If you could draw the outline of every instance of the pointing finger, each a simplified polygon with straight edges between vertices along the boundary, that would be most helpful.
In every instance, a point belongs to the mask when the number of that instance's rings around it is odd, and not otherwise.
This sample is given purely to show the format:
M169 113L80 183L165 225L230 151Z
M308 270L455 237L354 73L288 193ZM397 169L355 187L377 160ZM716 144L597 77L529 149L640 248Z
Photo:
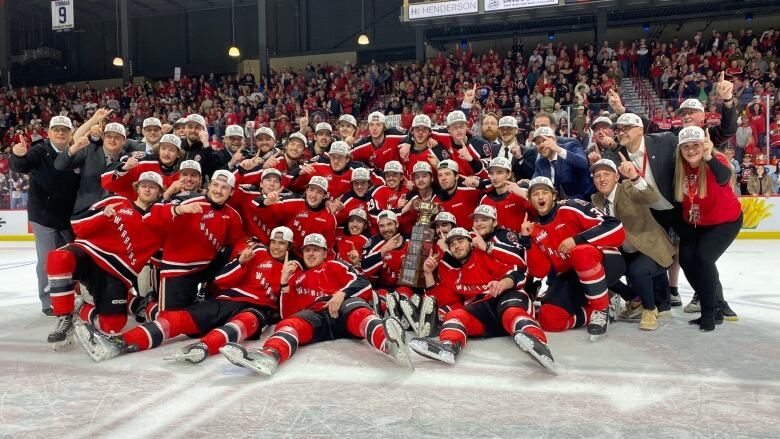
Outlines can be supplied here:
M620 150L618 153L620 157L623 162L629 162L629 161Z

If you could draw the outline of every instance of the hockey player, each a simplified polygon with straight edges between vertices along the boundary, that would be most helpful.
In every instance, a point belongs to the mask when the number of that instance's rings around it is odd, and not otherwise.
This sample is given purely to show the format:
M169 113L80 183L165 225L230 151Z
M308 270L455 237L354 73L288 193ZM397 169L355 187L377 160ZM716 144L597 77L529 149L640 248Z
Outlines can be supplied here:
M315 127L315 137L313 141L307 142L305 150L305 159L320 163L328 163L328 150L333 140L332 133L333 131L331 125L325 122L320 122Z
M399 147L400 143L406 138L406 135L397 130L390 128L386 128L386 120L385 115L380 112L376 111L369 114L367 119L370 136L358 140L354 145L352 152L352 159L364 163L371 168L378 169L383 169L389 161L400 161Z
M525 274L523 268L498 262L474 245L468 231L461 227L451 230L447 237L449 252L458 263L453 282L437 284L432 274L438 262L432 254L425 262L424 267L426 286L432 290L449 289L461 296L466 303L465 307L450 312L446 315L438 339L415 337L410 342L410 347L420 355L453 365L456 358L465 345L469 336L494 337L506 332L512 336L517 346L545 368L555 372L555 363L547 345L546 336L533 316L533 304L523 289Z
M213 175L205 195L190 197L179 203L155 204L145 222L155 229L168 232L163 245L163 257L161 263L161 278L159 296L161 311L182 309L194 303L200 283L212 280L216 272L223 266L232 246L245 237L240 216L236 210L226 204L235 187L235 177L228 170L218 170ZM197 206L186 210L195 209L196 215L181 216L181 210L191 204Z
M167 359L196 364L215 354L228 342L240 342L246 339L258 338L278 308L277 300L279 296L283 263L287 260L292 238L292 231L284 226L273 230L270 246L247 247L221 270L214 281L220 292L214 297L179 310L162 312L155 321L141 324L119 336L103 334L90 325L79 326L76 330L77 338L89 356L96 361L102 361L123 353L135 352L155 348L165 341L182 334L194 335L205 334L199 341L179 348Z
M337 121L338 139L348 144L351 149L356 140L358 140L357 135L357 122L355 117L350 114L342 114Z
M492 206L496 209L498 225L503 226L519 234L523 218L527 212L532 219L536 216L532 207L517 184L511 181L511 165L509 160L503 157L496 157L489 163L489 172L490 184L478 204Z
M191 160L184 160L179 164L178 179L169 185L162 196L163 200L170 200L179 197L187 197L200 194L201 188L203 181L201 166L197 161Z
M407 178L411 179L412 175L408 172L411 170L413 175L415 166L419 162L425 162L430 164L435 167L441 159L443 148L439 145L431 138L432 126L430 118L424 114L419 114L413 118L411 133L406 141L410 143L402 143L399 147L399 154L407 172Z
M417 220L418 216L416 208L420 201L431 201L435 196L433 173L431 165L426 162L417 162L412 170L412 180L414 187L411 192L406 193L402 199L399 199L398 205L400 210L400 216L399 220L401 233L406 236L410 235L413 227Z
M237 366L247 367L266 376L272 375L278 366L294 355L300 345L341 338L365 338L374 349L386 353L409 367L413 367L400 322L393 318L382 319L374 313L365 299L371 295L371 286L367 279L342 261L326 260L329 247L323 235L313 233L305 237L303 248L305 270L296 272L297 268L291 261L285 266L281 275L281 290L280 307L283 320L276 325L276 330L260 349L251 349L236 343L229 343L219 351Z
M483 177L487 176L484 165L478 152L479 149L484 149L485 145L490 145L483 139L476 136L469 136L466 116L463 112L456 110L449 113L446 119L447 129L446 133L435 131L432 132L432 138L436 140L444 148L440 160L450 159L456 162L464 175L473 175Z
M237 210L244 221L245 233L264 245L268 245L272 226L274 219L269 210L258 210L253 202L259 196L266 196L272 193L278 193L281 199L286 199L292 197L292 193L282 187L282 181L283 177L280 171L274 168L267 168L262 171L259 191L254 190L254 187L250 185L242 185L236 188L233 194L229 200L229 204Z
M532 223L525 219L521 232L521 244L526 248L529 273L538 278L545 277L552 269L556 275L549 280L549 287L537 316L541 325L546 331L562 331L586 325L592 340L596 340L606 334L609 318L609 304L608 287L617 281L625 272L625 265L618 249L625 237L623 226L616 218L604 215L590 203L576 199L570 199L559 203L555 202L556 193L552 183L547 177L535 177L529 184L529 194L532 204L538 215L537 221Z
M459 185L459 166L452 160L442 160L437 167L437 176L440 189L431 200L440 205L442 209L453 214L459 226L470 229L472 228L472 221L470 215L478 204L483 193L478 189Z
M524 259L524 250L520 247L518 235L514 232L510 230L499 226L497 222L497 212L494 207L487 205L481 205L476 207L474 211L470 216L473 220L473 231L472 242L474 246L490 255L499 261L509 265L515 265L525 269L527 263Z
M102 332L115 333L121 331L127 321L129 291L135 288L138 273L151 256L160 246L160 238L145 225L142 218L157 200L162 189L162 178L152 171L140 175L136 186L138 195L134 202L115 195L105 197L83 212L73 218L72 223L76 237L75 241L49 253L46 264L54 314L58 316L57 328L48 335L48 342L53 343L56 350L69 346L72 333L75 303L75 281L85 284L93 296L94 305L85 305L76 311L83 320L89 321ZM182 212L189 213L189 208Z
M360 268L361 264L361 253L371 240L368 229L368 216L365 210L357 208L350 211L347 220L346 226L342 235L337 237L336 250L337 256L342 260L349 263L356 268Z
M173 134L165 134L160 140L158 148L158 154L154 155L142 154L138 157L136 152L121 159L116 169L110 170L102 175L101 182L104 189L129 199L135 198L133 185L142 173L150 171L161 175L163 179L163 187L168 189L179 177L177 166L181 152L181 140Z
M305 235L316 232L324 236L328 245L328 249L333 249L335 244L335 236L336 220L333 214L326 208L326 201L328 194L329 183L323 176L315 176L310 179L305 191L303 199L297 198L282 199L279 193L274 192L258 197L253 203L258 210L266 209L270 212L260 213L273 220L273 226L285 225L294 231L294 242L293 249L298 257L302 256L301 250Z
M237 169L236 177L238 186L247 185L260 186L263 173L267 169L272 168L278 170L284 177L283 185L288 184L291 178L287 175L292 169L296 169L303 163L306 139L301 133L294 133L287 138L284 148L279 150L274 148L272 139L273 131L264 127L257 130L258 134L258 143L263 148L258 150L258 155L250 159L244 160Z
M349 191L352 185L351 178L353 169L361 167L360 163L351 160L350 156L350 152L348 144L342 141L337 141L332 143L329 151L330 163L323 163L307 164L298 170L290 170L290 175L292 179L288 187L292 190L297 192L302 190L313 176L320 176L325 178L329 181L330 195L335 198L339 197ZM376 184L382 184L381 180L376 179Z

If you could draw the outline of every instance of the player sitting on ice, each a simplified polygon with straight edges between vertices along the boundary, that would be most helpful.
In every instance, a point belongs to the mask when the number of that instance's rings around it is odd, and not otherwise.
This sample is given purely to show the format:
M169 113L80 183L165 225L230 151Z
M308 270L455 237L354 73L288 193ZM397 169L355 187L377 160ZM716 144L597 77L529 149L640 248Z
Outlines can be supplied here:
M533 303L522 289L525 281L525 270L521 267L499 262L482 250L473 245L472 238L467 230L459 227L450 231L446 239L450 255L457 261L455 276L445 278L443 283L436 284L433 274L438 262L432 254L424 263L425 284L435 295L435 290L442 289L453 291L465 300L465 307L446 314L438 340L431 338L412 338L409 346L420 355L454 365L456 357L465 345L468 337L492 337L501 335L505 332L512 335L517 346L545 368L555 372L554 360L547 346L546 336L533 316Z
M260 245L246 248L220 271L214 282L220 292L214 296L180 310L160 312L156 320L137 326L121 335L106 335L90 325L79 326L76 330L76 336L86 352L95 362L112 358L122 353L141 351L157 347L165 341L183 334L194 336L206 334L200 341L183 346L166 359L198 364L215 353L228 342L240 342L248 338L258 338L268 324L272 314L277 313L281 279L281 272L293 239L293 232L287 227L278 227L272 231L269 247ZM290 262L290 266L301 266L296 262Z
M391 356L401 363L413 368L400 322L394 318L381 319L364 299L371 297L372 291L369 281L344 262L326 259L328 248L325 237L315 233L305 236L303 248L303 260L306 267L305 271L297 271L297 266L290 260L281 273L282 291L280 302L281 313L283 320L276 325L276 330L260 349L248 348L236 343L229 343L220 350L227 359L239 366L246 367L266 376L272 375L279 364L288 360L297 350L300 345L342 338L357 338L366 339L372 347Z
M76 237L75 241L49 253L46 264L54 314L59 316L56 329L48 335L48 342L57 350L71 346L75 313L85 321L89 321L106 333L120 332L127 322L128 302L135 299L133 292L138 273L154 252L159 249L162 239L144 224L143 217L158 199L162 191L162 177L153 171L141 174L135 186L138 196L134 202L116 195L107 196L73 219L72 223ZM75 280L86 285L93 297L94 305L87 304L75 310Z
M626 238L622 223L614 217L606 216L589 202L577 199L571 199L555 203L556 191L550 178L536 177L529 182L529 198L538 215L537 221L530 223L526 218L521 231L521 244L526 248L529 273L538 278L544 277L553 269L556 275L548 280L548 289L543 299L543 304L538 313L539 322L545 331L562 331L586 325L593 341L606 334L609 318L609 302L608 287L618 281L625 271L625 265L618 248Z

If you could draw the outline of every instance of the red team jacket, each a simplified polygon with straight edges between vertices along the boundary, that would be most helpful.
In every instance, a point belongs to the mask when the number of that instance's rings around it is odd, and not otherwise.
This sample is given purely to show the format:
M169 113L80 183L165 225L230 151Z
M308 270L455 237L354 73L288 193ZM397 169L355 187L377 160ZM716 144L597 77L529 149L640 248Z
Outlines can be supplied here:
M324 202L316 209L309 208L305 201L300 198L292 198L284 199L270 206L263 205L264 196L259 196L253 203L257 214L273 219L267 226L271 228L283 225L289 227L293 232L294 238L293 247L296 254L300 257L304 238L307 234L316 233L322 234L326 241L329 249L332 249L335 244L336 219L325 206Z
M196 196L183 201L181 205L192 203L205 203L202 213L173 216L174 203L154 205L146 218L147 224L158 230L168 231L163 246L163 258L161 264L161 270L169 274L184 275L205 269L217 253L224 247L233 245L244 237L242 222L239 213L229 205L217 206L210 202L206 196Z
M150 258L160 247L162 239L160 235L151 229L144 223L143 216L147 212L142 212L128 199L118 196L109 196L93 204L89 209L73 219L72 224L76 237L72 244L80 248L90 255L95 263L130 287L136 285L138 273ZM114 208L116 213L113 217L106 217L103 213L104 208L115 203L121 203Z
M239 264L238 258L234 259L223 268L215 279L215 283L221 292L216 296L216 299L246 302L277 309L281 283L281 275L283 263L273 258L266 247L258 246L253 251L254 257L243 265Z
M281 293L280 308L282 318L287 318L302 310L308 309L316 312L325 309L331 296L339 292L344 292L347 298L352 297L359 297L365 300L371 300L372 291L370 283L364 276L360 275L350 266L342 261L327 260L318 266L295 273L289 280L289 288L287 293Z
M478 189L462 186L458 186L453 194L451 195L443 191L437 191L432 199L432 201L440 205L442 210L452 213L455 216L458 226L471 230L473 226L473 219L470 217L482 196L482 192Z
M166 188L179 179L179 172L175 169L164 171L157 157L152 155L148 155L140 158L137 166L127 171L121 171L121 166L119 169L106 172L101 175L101 184L104 189L108 191L132 200L136 198L136 193L133 186L143 172L151 171L157 173L162 176L163 183Z
M496 210L498 225L508 228L516 233L520 233L522 224L526 213L528 214L529 220L533 220L536 216L535 211L529 201L521 196L510 192L499 195L492 190L483 195L479 203L481 204L493 206Z
M576 244L590 244L596 247L604 253L620 254L618 248L626 238L622 223L616 218L605 215L589 202L577 199L570 199L556 204L551 211L534 222L531 237L532 244L528 252L528 265L529 271L534 277L541 278L548 275L551 264L557 273L563 273L571 269L571 261L569 256L558 252L558 248L561 242L572 236Z
M373 237L371 241L365 249L361 262L361 267L365 276L371 280L375 287L380 288L395 287L400 277L403 259L407 252L409 244L409 241L404 238L400 247L390 251L382 255L379 250L386 242L381 236L378 235Z
M398 146L408 136L404 135L385 135L383 142L376 146L372 142L370 137L358 144L354 145L351 154L352 160L362 162L371 167L378 170L382 170L387 162L395 160L396 161L401 161Z

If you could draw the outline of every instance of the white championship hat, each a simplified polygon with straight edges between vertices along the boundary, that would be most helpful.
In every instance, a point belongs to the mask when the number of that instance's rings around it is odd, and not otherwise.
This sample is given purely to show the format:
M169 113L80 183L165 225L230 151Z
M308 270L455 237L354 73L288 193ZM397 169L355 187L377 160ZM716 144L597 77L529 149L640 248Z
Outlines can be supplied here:
M472 238L467 230L461 227L456 227L451 230L447 235L445 241L448 244L453 240L457 238L465 238L471 241Z
M357 127L357 122L353 115L347 114L343 114L343 115L339 117L338 121L339 123L344 122L346 122L356 127Z
M413 168L412 174L414 174L418 172L426 172L433 175L433 171L431 165L427 162L421 161L416 163L415 164Z
M535 186L545 186L552 190L555 190L552 180L546 177L540 176L530 179L528 186L528 193L531 194Z
M328 190L328 180L321 176L313 176L310 180L307 186L316 186L320 188L326 192L327 194Z
M388 172L392 172L403 173L404 171L403 165L398 161L393 160L386 163L384 167L383 172L387 173Z
M125 128L122 124L118 123L110 123L106 125L104 129L104 133L113 132L121 135L126 138L126 132Z
M504 157L494 157L490 162L488 166L488 169L495 167L506 169L506 170L511 171L512 167L511 166L511 161L508 159Z
M424 127L430 129L431 129L432 125L430 117L424 114L420 114L415 116L412 123L412 128L419 127Z
M212 176L211 181L219 180L224 182L231 187L235 187L235 176L230 172L226 170L216 170Z
M458 165L454 160L448 159L440 162L437 167L437 170L447 169L452 170L455 174L459 174L459 169Z
M241 126L237 125L230 125L226 127L225 133L225 137L237 136L238 137L244 138L245 136L244 130Z
M625 126L640 127L644 127L642 120L638 115L631 113L625 113L620 115L614 125L617 126Z
M556 137L555 133L553 129L549 127L540 127L535 130L534 129L532 141L538 139L536 138L543 137L554 138Z
M305 236L302 248L303 247L310 246L315 246L320 247L324 249L328 249L327 243L323 235L317 233L313 233Z
M691 127L686 127L681 130L678 135L678 146L688 142L697 141L702 141L706 138L705 133L702 128L695 126L689 126Z
M185 160L180 163L180 171L182 171L186 169L188 169L196 171L200 174L202 174L202 170L200 164L200 163L194 160Z
M336 141L332 143L328 152L329 155L335 155L333 154L348 156L350 153L350 147L346 142L342 141Z
M141 173L137 181L139 182L145 181L149 181L155 183L163 189L163 182L162 178L160 174L152 171L147 171L142 173Z
M198 114L194 113L189 115L186 119L186 123L190 123L191 122L196 123L200 125L205 129L206 127L206 122L203 116L202 116Z
M332 133L333 130L331 125L326 122L319 122L315 127L315 134L320 132L322 131L326 131L330 133Z
M609 127L613 126L612 125L612 120L609 118L604 116L600 116L595 119L591 124L591 128L593 129L599 124L605 124Z
M487 217L493 219L497 219L497 214L496 210L493 206L489 205L484 205L484 204L476 207L474 211L470 216L470 218L474 218L476 216L482 216Z
M261 127L254 131L254 137L258 137L259 135L264 134L270 137L274 140L275 140L275 134L273 130L267 127Z
M180 149L181 147L181 140L178 136L171 134L166 134L161 137L160 143L167 143L175 145L176 147Z
M149 118L144 119L142 124L142 128L147 128L145 127L153 126L161 128L163 126L162 125L161 121L157 118L153 117L149 117Z
M367 221L368 221L368 219L367 214L365 210L361 208L354 208L356 209L352 209L349 213L348 218L355 217L361 218L362 220Z
M608 168L617 174L617 168L615 164L612 160L608 159L604 159L602 158L594 163L594 164L590 166L590 172L595 173L598 169L603 168Z
M448 222L454 224L458 224L454 215L450 213L445 211L440 211L436 216L433 222L434 224L440 222Z
M275 228L271 231L270 238L272 240L282 240L291 243L293 242L293 234L292 230L284 226L280 226Z
M290 135L287 139L288 144L291 140L298 140L302 142L304 146L307 144L307 140L305 136L299 132L295 132Z
M366 181L370 180L370 172L368 169L360 167L362 168L356 168L352 169L351 182L360 181Z
M49 129L50 129L56 126L63 126L69 128L72 132L74 128L72 122L69 117L63 116L55 116L51 118L49 125Z
M677 111L682 112L683 110L690 109L702 112L705 112L704 106L698 99L694 98L689 98L684 101L680 106Z
M396 223L398 223L398 221L397 214L390 210L383 210L378 214L377 218L377 222L381 221L383 219L388 219Z
M271 176L275 176L281 180L282 178L282 174L278 169L274 168L266 168L268 169L264 169L261 175L261 180L263 180L268 177Z
M499 121L499 128L506 127L514 128L518 128L518 126L516 118L512 116L503 116Z
M369 122L373 122L377 121L383 123L381 124L385 124L386 118L384 114L378 111L374 111L368 115L367 121Z
M456 123L461 122L467 122L467 118L463 112L459 110L451 111L447 116L446 121L446 125L449 126Z

